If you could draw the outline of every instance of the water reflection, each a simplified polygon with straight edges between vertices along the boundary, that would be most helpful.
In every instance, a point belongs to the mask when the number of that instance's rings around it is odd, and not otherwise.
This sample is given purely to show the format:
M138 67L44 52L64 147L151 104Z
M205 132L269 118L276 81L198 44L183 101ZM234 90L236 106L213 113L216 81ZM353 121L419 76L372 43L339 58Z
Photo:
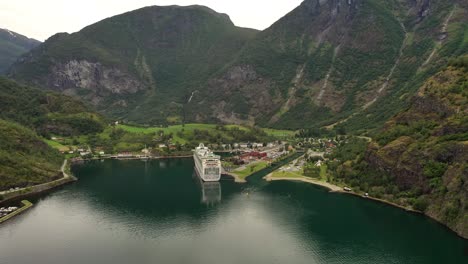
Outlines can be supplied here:
M210 205L214 205L220 203L222 199L222 193L221 184L218 182L205 182L203 181L197 176L195 170L193 173L193 177L201 191L201 203L203 204Z

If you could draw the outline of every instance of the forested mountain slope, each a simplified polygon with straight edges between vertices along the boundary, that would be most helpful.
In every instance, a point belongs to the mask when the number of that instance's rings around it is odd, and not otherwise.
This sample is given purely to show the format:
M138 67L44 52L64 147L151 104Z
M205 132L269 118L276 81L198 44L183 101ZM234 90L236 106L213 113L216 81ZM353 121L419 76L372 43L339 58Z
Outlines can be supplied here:
M105 124L104 119L98 114L91 111L82 103L72 98L59 94L21 85L11 80L0 78L0 191L12 188L29 186L50 181L62 177L60 167L64 158L57 150L50 147L44 140L49 138L53 135L58 136L77 136L101 132Z
M331 166L335 176L358 190L369 192L370 196L378 197L419 210L448 226L464 237L468 237L468 91L468 56L456 60L452 60L450 66L428 79L413 98L409 108L390 119L376 135L375 139L366 150L363 142L357 143L356 148L363 150L350 156L336 155L338 166ZM348 144L347 150L339 151L339 153L352 153Z
M208 77L233 59L246 42L256 34L255 30L235 27L226 14L219 14L208 8L200 6L185 7L173 6L162 7L155 6L144 8L106 19L73 34L58 34L49 39L41 46L22 58L10 71L11 76L19 80L72 95L78 96L91 103L104 113L145 123L160 123L169 120L180 123L183 106L191 96Z
M446 63L448 58L468 52L467 29L467 2L434 0L414 1L384 1L378 0L324 1L306 0L297 8L266 30L260 33L247 46L236 60L221 74L211 80L206 93L194 98L190 106L198 110L190 112L197 116L206 107L213 109L207 115L226 122L249 120L262 125L295 128L335 125L341 124L349 130L355 131L378 127L389 118L403 108L424 80ZM203 100L209 96L215 100Z
M148 7L104 20L73 34L58 34L20 60L10 71L10 75L18 80L79 97L93 104L105 114L143 124L179 123L184 121L238 123L287 128L320 127L343 127L352 132L363 132L380 126L389 118L405 107L420 85L432 74L438 71L449 59L468 52L467 32L468 16L466 1L424 0L306 0L298 7L263 32L235 27L228 17L201 6L179 7Z
M19 57L23 54L29 51L40 44L42 42L32 39L28 38L24 36L6 29L0 29L0 74L5 73L6 71L16 60Z

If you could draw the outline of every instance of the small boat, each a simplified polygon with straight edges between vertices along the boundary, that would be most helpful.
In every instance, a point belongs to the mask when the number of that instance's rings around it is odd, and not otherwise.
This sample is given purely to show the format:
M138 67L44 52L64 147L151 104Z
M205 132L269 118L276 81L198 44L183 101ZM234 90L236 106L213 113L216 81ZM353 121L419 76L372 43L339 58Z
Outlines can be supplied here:
M352 189L348 187L344 187L343 190L349 192L353 191L352 190Z

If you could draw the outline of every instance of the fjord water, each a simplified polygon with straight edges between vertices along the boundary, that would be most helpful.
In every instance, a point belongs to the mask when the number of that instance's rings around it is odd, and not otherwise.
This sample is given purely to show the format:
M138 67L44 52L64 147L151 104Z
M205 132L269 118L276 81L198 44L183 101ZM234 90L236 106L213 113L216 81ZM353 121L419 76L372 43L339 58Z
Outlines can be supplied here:
M258 175L253 183L242 185L224 179L221 183L201 184L193 174L193 162L190 158L152 161L116 161L92 162L73 167L73 171L80 181L37 200L33 209L0 227L0 264L81 263L307 263L467 263L467 242L432 220L381 204L348 195L329 193L320 187L294 182L261 182Z

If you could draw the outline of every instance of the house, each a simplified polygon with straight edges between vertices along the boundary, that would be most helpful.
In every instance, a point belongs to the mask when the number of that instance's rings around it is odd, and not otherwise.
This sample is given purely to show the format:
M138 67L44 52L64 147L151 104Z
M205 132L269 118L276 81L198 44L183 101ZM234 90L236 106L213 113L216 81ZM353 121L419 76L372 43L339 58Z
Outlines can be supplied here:
M129 158L133 157L133 154L130 152L122 152L117 155L119 158Z
M262 148L263 147L263 143L253 143L252 146L253 144L253 148Z
M161 148L167 148L167 145L165 144L159 144L158 147Z
M239 146L241 148L249 148L249 143L240 143Z

